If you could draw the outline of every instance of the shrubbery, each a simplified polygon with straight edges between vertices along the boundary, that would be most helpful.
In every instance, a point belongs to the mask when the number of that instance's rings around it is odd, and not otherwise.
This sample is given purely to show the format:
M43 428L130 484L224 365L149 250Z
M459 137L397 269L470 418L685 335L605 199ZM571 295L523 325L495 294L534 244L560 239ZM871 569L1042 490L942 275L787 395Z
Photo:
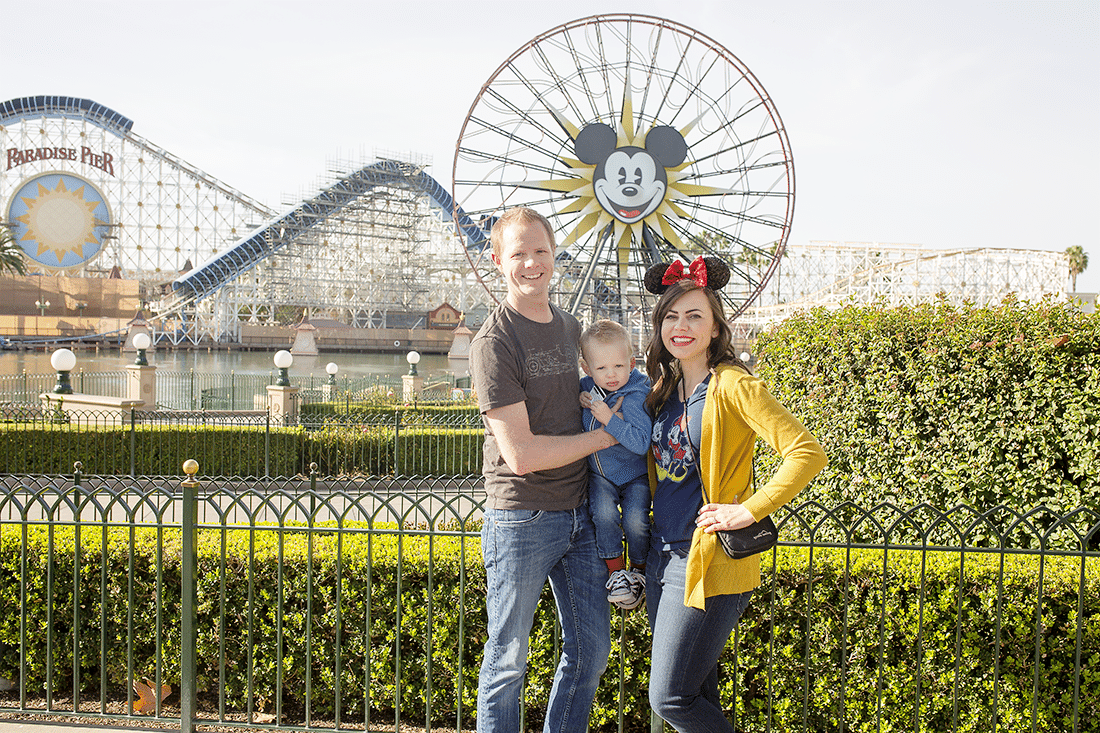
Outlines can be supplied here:
M755 348L761 360L757 370L778 399L803 421L824 446L831 462L802 496L832 504L847 500L867 508L883 501L910 507L925 501L936 507L1009 505L1027 509L1042 504L1059 514L1094 503L1100 487L1100 316L1084 314L1071 305L1050 301L1027 305L1011 298L989 308L955 306L943 300L912 307L849 306L833 311L818 308L789 319L760 337ZM778 461L770 450L763 450L758 469L766 474Z
M780 548L774 575L757 592L736 637L739 670L725 669L723 700L737 700L741 728L761 729L769 713L773 730L801 730L803 700L809 698L809 730L834 731L843 717L846 730L952 730L957 706L960 731L988 731L995 715L1005 730L1029 729L1033 698L1038 700L1037 731L1070 730L1077 624L1083 629L1079 710L1087 717L1100 703L1100 561L1089 559L1080 600L1081 559L1045 557L1015 556L998 555L937 553L862 551ZM460 699L465 721L473 717L481 649L485 639L484 578L477 538L423 534L390 526L345 525L341 534L323 529L277 534L272 527L200 531L198 585L198 688L209 693L223 689L228 710L245 710L250 686L263 710L273 711L281 678L283 710L303 710L307 688L314 718L331 715L337 702L336 657L340 659L339 701L343 717L362 720L368 699L375 719L390 716L397 705L408 719L422 717L428 695L436 724L453 724ZM152 675L156 664L157 603L163 635L163 678L177 688L179 676L180 542L178 530L135 529L132 567L129 528L107 529L106 608L100 608L101 526L82 532L81 677L88 694L96 695L101 674L113 698L125 698L127 646L132 644L135 676ZM48 650L52 652L55 689L72 683L72 573L46 570L73 566L73 529L68 527L51 529L27 527L27 576L20 576L21 531L0 531L0 676L18 677L21 580L27 595L27 689L42 689ZM602 680L592 715L593 728L613 729L618 703L618 658L624 660L626 729L647 729L648 635L644 612L632 612L625 618L625 651L620 655L616 620L611 665ZM544 710L555 663L553 602L547 589L538 611L531 650L526 703L533 722ZM107 668L98 667L101 618L106 622ZM1041 643L1034 645L1041 582ZM52 627L47 624L47 598L52 598ZM723 664L732 665L733 642ZM217 662L225 655L224 678Z
M86 475L129 475L160 476L179 475L184 460L197 459L202 475L233 477L261 476L288 477L309 475L311 463L316 463L321 476L405 476L480 475L484 430L480 428L425 424L395 426L387 423L334 422L305 427L140 425L132 430L130 425L78 427L41 422L0 425L0 473L39 474L68 474L79 460Z

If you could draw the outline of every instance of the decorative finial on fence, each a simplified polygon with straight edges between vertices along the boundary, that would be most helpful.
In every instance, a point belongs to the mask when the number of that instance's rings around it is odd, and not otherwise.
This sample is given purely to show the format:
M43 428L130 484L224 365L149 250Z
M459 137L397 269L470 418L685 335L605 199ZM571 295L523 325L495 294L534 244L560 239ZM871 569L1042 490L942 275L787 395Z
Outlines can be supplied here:
M193 459L189 459L184 462L183 467L184 472L187 474L187 478L181 483L185 486L193 487L198 485L200 483L194 478L199 469L199 463Z

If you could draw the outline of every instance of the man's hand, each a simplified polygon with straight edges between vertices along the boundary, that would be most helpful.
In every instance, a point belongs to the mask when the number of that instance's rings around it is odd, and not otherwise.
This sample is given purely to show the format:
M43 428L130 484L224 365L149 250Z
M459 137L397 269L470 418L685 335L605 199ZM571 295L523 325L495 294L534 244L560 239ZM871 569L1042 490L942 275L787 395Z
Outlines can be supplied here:
M492 433L495 437L502 457L512 471L521 476L533 471L551 469L566 465L607 447L617 444L617 440L603 429L565 436L536 435L532 433L525 404L523 402L486 411L485 418Z

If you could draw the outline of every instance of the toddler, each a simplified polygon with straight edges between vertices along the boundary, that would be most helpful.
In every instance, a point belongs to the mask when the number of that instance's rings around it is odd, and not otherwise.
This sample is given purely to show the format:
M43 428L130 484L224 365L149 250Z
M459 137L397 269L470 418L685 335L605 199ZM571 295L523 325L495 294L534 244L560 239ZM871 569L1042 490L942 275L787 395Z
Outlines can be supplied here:
M586 375L581 381L584 430L604 428L620 443L590 455L588 501L596 532L597 551L608 567L608 601L619 608L632 609L640 605L645 595L645 566L649 548L649 520L651 496L648 478L647 454L649 450L652 420L643 403L651 388L648 378L636 369L628 331L621 325L609 320L599 320L584 331L581 337L581 366ZM625 530L630 568L624 567L623 538Z

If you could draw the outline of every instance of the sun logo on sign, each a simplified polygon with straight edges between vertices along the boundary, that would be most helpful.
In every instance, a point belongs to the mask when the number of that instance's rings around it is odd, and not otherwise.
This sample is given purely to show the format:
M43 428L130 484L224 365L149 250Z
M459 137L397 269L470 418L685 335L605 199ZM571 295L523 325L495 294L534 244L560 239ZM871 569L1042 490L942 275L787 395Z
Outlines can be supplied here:
M48 268L69 268L83 265L100 253L111 219L110 213L102 193L91 183L74 175L61 173L47 173L28 180L15 193L8 208L8 217L17 240L28 257L38 264Z
M647 226L678 249L688 249L669 220L690 218L676 202L692 197L729 194L729 189L684 183L691 160L686 138L698 120L680 129L657 124L637 132L630 95L624 92L623 106L617 127L598 122L579 127L556 110L548 110L570 137L575 157L560 156L560 160L571 169L572 177L522 182L522 186L559 192L574 200L558 211L580 214L576 224L559 246L567 246L593 230L598 231L611 227L621 263L625 259L632 236L641 239L643 227ZM628 77L624 89L631 88Z

